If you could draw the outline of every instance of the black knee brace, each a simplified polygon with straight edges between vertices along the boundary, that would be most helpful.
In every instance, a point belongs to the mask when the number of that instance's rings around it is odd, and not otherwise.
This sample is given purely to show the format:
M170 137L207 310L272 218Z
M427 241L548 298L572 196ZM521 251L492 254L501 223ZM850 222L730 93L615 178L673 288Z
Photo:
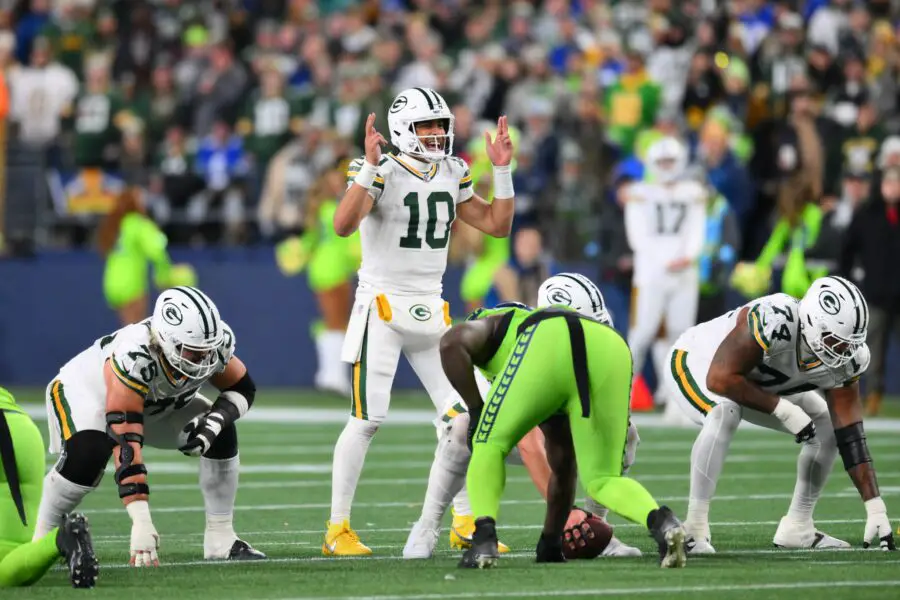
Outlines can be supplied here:
M238 441L236 428L233 423L224 428L213 442L209 449L204 455L205 458L223 460L232 458L238 455Z
M78 485L89 487L97 487L101 480L106 466L110 458L114 443L104 431L84 430L75 433L64 443L63 450L55 468L67 480Z

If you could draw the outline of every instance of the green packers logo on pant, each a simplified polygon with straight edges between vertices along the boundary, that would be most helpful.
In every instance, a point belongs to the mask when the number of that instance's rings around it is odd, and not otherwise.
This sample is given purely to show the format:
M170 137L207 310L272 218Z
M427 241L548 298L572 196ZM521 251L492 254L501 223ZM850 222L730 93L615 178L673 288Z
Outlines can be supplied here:
M429 320L432 316L432 312L430 308L424 305L420 304L416 304L409 309L409 312L413 318L419 321L423 322Z

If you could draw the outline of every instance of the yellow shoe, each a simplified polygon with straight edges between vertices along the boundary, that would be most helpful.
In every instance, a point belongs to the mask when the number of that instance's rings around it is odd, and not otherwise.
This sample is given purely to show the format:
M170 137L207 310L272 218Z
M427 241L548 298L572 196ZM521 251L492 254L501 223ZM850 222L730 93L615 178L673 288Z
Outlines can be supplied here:
M322 547L322 553L326 556L367 556L372 554L372 550L361 542L355 531L349 527L349 520L345 520L339 523L333 525L330 521L326 522L327 530L325 536L325 540Z
M473 516L469 515L456 515L454 511L453 516L453 520L450 531L450 548L456 550L466 550L472 547L472 536L475 530L475 520ZM501 554L510 552L509 547L498 541L498 549Z

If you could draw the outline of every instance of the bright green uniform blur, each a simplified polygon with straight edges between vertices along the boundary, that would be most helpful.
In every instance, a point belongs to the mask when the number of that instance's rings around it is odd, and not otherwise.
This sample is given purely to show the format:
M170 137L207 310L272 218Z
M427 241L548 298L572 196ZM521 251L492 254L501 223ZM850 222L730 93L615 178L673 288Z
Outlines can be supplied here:
M485 363L476 365L493 382L473 440L473 451L467 474L467 484L474 515L496 518L506 479L505 459L513 447L532 429L559 412L568 415L581 483L591 497L614 512L636 523L645 524L648 513L659 506L648 491L638 482L621 474L629 418L632 365L631 353L624 339L614 329L559 307L553 307L554 311L505 308L476 311L469 319L480 319L503 313L505 320L491 344L497 349ZM583 406L575 371L576 355L584 360L588 393ZM584 336L584 347L578 350L572 328L581 326Z
M153 263L155 280L158 287L167 287L171 268L171 264L167 251L167 238L152 220L139 213L133 212L128 214L122 219L119 237L115 246L107 258L103 284L105 297L110 307L116 309L136 300L148 293L148 264Z
M12 444L27 524L22 524L9 483L9 476L0 460L0 588L31 585L37 581L59 560L60 554L56 544L57 528L40 539L32 542L45 473L45 449L40 430L26 413L17 406L13 397L8 391L0 386L0 417L6 420ZM5 431L0 427L0 435L5 435Z
M336 200L328 200L321 204L317 217L316 227L307 229L302 235L289 238L279 244L276 248L276 259L280 268L285 275L293 276L307 269L308 282L314 292L323 292L345 283L351 279L359 268L361 257L360 235L358 231L344 239L335 233L332 223L338 204Z

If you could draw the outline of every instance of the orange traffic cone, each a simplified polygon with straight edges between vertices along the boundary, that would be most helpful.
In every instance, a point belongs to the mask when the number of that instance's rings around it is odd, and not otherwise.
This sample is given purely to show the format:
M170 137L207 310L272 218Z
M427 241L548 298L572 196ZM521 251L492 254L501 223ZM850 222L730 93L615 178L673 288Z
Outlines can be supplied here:
M653 397L648 388L642 376L638 376L635 380L632 387L631 404L631 408L632 412L646 412L654 410L654 404Z

